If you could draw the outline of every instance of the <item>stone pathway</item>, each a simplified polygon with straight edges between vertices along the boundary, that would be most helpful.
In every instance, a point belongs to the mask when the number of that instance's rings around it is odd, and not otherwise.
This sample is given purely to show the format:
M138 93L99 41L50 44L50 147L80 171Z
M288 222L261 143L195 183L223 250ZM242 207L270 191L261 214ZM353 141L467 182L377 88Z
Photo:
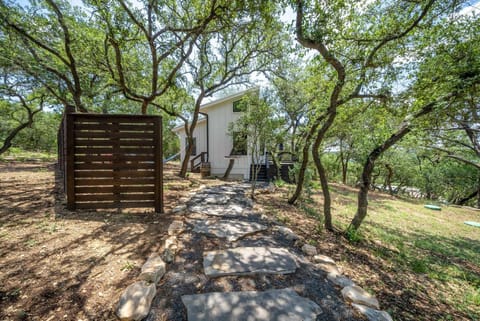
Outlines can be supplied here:
M378 310L378 301L341 274L332 259L316 253L316 249L302 244L299 237L289 229L278 225L254 210L252 202L245 195L249 188L248 184L226 184L200 189L171 212L177 217L169 230L169 237L166 242L164 258L169 264L157 290L147 321L166 320L180 321L217 320L277 321L284 320L326 320L350 321L363 320L356 315L362 314L369 320L387 321L391 319L387 312ZM156 281L156 275L146 274Z

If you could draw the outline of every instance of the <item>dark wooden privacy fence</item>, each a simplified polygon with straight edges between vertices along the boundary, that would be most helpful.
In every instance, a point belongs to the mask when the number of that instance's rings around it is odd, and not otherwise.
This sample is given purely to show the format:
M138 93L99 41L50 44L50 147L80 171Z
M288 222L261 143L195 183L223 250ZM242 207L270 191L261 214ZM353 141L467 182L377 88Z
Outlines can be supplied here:
M156 212L163 212L163 196L162 179L163 173L161 127L161 117L155 116L131 115L78 114L66 114L59 132L59 166L65 175L64 186L67 197L67 206L69 210L80 209L123 208L154 207Z

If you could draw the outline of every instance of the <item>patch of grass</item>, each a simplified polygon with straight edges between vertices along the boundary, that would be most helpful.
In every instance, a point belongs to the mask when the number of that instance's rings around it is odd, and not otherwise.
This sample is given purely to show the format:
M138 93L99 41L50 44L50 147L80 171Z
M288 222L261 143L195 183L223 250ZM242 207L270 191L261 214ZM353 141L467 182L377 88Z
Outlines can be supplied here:
M39 243L34 239L27 239L29 240L25 241L25 245L28 247L33 247Z
M277 213L276 218L279 222L283 224L287 224L290 220L290 218L288 216L280 214L278 214Z
M0 156L0 161L9 161L13 160L22 162L27 161L37 160L42 161L52 161L56 160L57 156L55 153L42 152L32 151L26 151L15 147L11 147L8 151L1 155ZM39 171L43 171L43 169L39 169Z
M347 239L352 243L357 243L364 239L363 238L359 230L354 229L353 227L349 227L346 231L345 234Z
M317 211L316 209L307 205L303 203L300 206L300 207L306 215L317 219L321 219L323 217Z
M134 269L135 268L135 264L129 261L128 261L124 263L120 270L123 272L128 271L130 271Z
M282 180L282 179L278 179L274 181L273 182L274 186L278 188L281 188L285 186L286 185L285 181Z
M425 274L429 271L429 267L426 261L422 259L420 259L414 258L409 264L412 271L418 274Z

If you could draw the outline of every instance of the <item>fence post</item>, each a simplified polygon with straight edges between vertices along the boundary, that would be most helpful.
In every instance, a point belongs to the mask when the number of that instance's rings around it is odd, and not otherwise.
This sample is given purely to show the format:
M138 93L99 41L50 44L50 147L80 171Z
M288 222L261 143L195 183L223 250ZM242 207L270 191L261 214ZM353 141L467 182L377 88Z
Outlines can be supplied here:
M164 213L163 208L163 163L162 132L162 117L156 117L155 120L154 138L155 146L154 153L155 151L155 212L160 213Z
M65 187L67 196L67 210L75 210L75 192L74 161L75 146L74 135L74 126L75 114L65 114L65 135L66 137L64 146L66 167L65 173L66 177L65 179L66 185Z

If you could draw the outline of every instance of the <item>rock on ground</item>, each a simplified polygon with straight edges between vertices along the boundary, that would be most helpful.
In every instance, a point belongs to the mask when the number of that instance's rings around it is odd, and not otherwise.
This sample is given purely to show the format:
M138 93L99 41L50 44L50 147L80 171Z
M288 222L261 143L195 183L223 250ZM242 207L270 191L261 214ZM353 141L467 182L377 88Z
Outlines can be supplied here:
M166 265L160 256L156 255L149 258L143 266L142 265L141 272L139 278L148 282L156 283L162 278L166 271Z
M316 247L309 244L305 244L302 246L302 250L306 255L310 256L314 256L317 255L317 251Z
M121 321L139 321L146 317L149 313L152 301L156 293L156 287L154 283L150 284L144 281L139 281L126 288L120 299L117 307L116 314Z
M348 286L344 288L341 292L343 296L346 300L352 301L354 303L368 306L377 309L379 309L379 303L377 299L373 296L360 287L355 285L353 286Z
M355 285L355 283L350 279L344 276L334 273L329 273L326 278L336 285L342 288Z
M352 304L352 305L355 309L356 310L363 315L370 321L393 321L390 315L385 311L380 311L363 305L357 304Z
M328 263L335 264L335 261L331 258L327 256L319 254L313 257L313 262L316 263Z

